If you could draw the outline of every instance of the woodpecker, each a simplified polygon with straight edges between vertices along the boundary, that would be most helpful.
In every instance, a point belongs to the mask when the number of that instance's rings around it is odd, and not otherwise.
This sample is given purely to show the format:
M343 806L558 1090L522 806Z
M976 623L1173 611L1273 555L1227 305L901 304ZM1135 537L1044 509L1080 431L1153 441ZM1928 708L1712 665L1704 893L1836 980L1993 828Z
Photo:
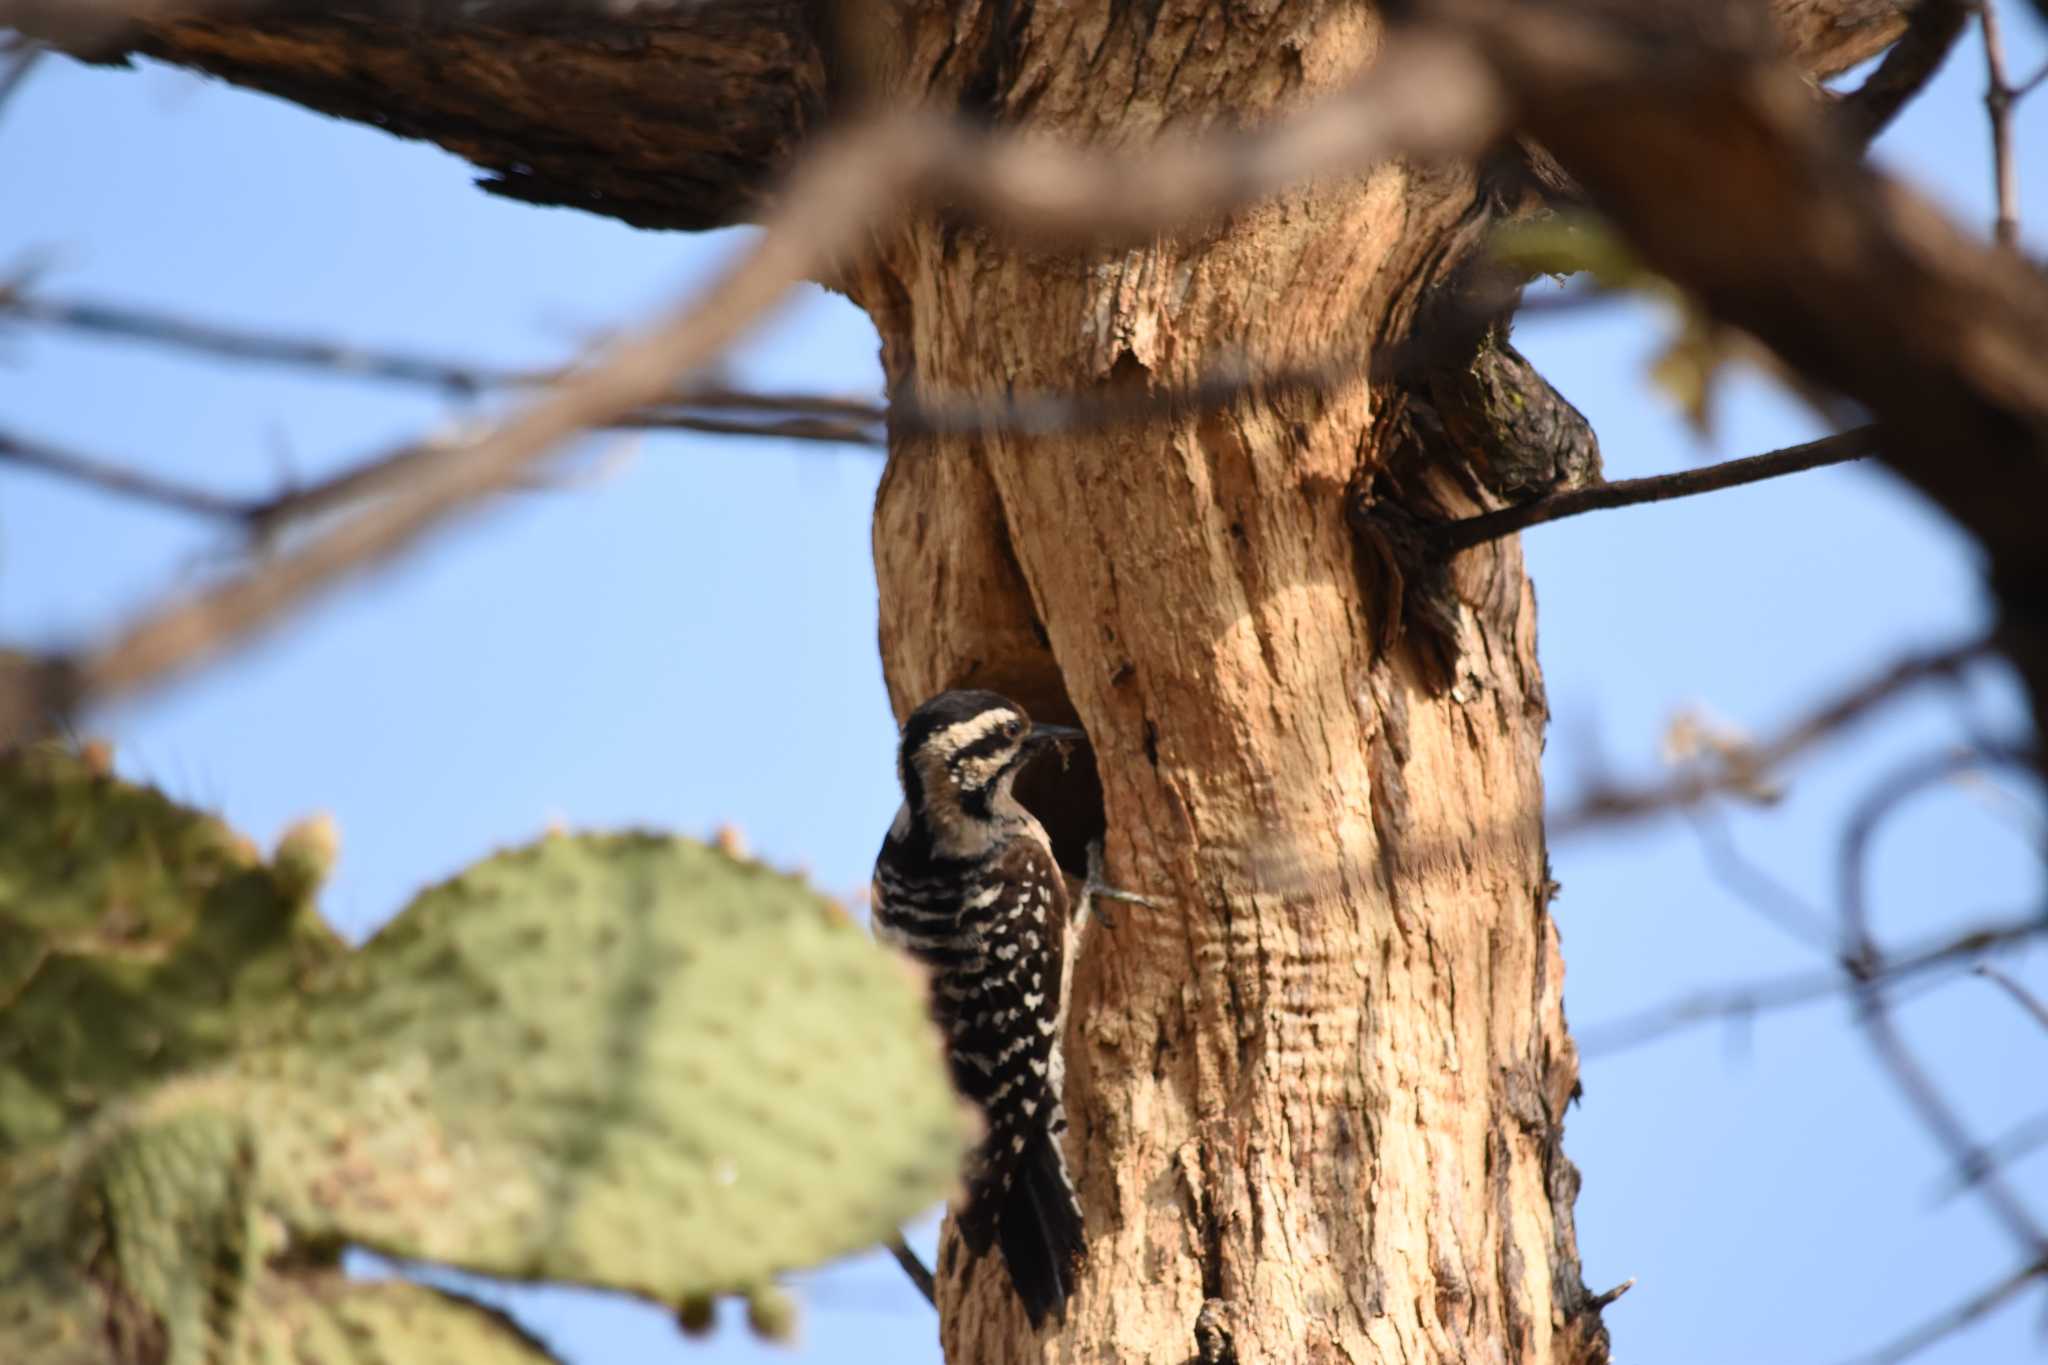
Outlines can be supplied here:
M984 1114L987 1132L966 1168L966 1199L955 1212L961 1236L975 1258L999 1245L1013 1285L1035 1330L1049 1314L1062 1314L1085 1249L1082 1215L1062 1151L1063 1030L1071 928L1069 895L1043 826L1014 799L1012 784L1033 755L1083 738L1078 729L1032 723L1021 707L990 691L948 691L919 705L903 726L897 770L904 798L879 854L870 891L876 936L908 953L931 971L931 1010L946 1039L953 1082Z

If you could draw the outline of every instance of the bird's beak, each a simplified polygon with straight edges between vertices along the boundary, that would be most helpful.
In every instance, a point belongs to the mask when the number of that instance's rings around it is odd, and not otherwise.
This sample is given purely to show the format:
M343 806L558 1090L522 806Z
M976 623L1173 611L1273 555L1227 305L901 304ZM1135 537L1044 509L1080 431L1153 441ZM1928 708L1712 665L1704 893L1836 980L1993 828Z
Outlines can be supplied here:
M1069 753L1076 747L1086 743L1086 733L1079 728L1053 724L1034 724L1025 741L1024 748L1029 753L1035 753L1043 749L1056 747Z

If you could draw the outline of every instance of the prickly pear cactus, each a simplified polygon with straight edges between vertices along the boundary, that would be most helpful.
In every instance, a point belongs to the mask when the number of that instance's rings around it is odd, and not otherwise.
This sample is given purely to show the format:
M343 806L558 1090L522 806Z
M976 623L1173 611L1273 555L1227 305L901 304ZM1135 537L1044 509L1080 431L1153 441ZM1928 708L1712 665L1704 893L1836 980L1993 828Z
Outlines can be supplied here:
M536 1362L547 1354L490 1311L417 1285L354 1283L336 1269L347 1244L489 1274L605 1286L684 1306L721 1292L748 1292L780 1332L794 1321L771 1276L870 1245L946 1191L972 1126L950 1090L916 982L799 881L688 841L648 835L556 837L492 858L421 897L361 950L346 952L309 908L313 884L332 856L332 832L307 827L266 863L224 827L64 754L0 756L0 1361L397 1365L411 1361Z
M300 987L308 970L341 954L342 946L311 906L313 883L295 865L272 867L250 843L215 818L180 807L157 792L112 778L102 761L49 746L0 757L0 1157L55 1137L154 1079L226 1057L251 1011L273 1006Z

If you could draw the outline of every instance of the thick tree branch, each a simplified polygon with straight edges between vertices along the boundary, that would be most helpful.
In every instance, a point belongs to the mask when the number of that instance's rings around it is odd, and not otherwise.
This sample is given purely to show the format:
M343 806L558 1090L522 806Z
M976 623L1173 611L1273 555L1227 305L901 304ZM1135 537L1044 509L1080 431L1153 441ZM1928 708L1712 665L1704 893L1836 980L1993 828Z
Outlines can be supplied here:
M442 0L361 0L344 10L302 0L0 0L0 24L53 40L104 62L135 53L190 67L332 114L444 146L488 172L482 187L513 199L576 207L641 226L698 229L759 220L779 179L825 121L831 74L821 50L813 0L655 0L626 7L590 1L486 0L458 5ZM1882 51L1902 29L1911 0L1771 0L1783 38L1802 68L1818 77L1833 74Z
M808 0L657 0L625 7L586 0L544 4L536 0L363 0L342 8L303 0L0 0L0 23L51 39L99 62L139 54L198 69L317 110L444 146L488 172L482 187L512 199L577 207L646 227L701 229L761 220L769 194L822 122L827 77L810 29Z
M1879 68L1855 91L1844 97L1836 107L1836 116L1850 138L1867 147L1925 87L1940 68L1964 30L1972 8L1971 0L1920 0L1909 12L1907 32L1887 53Z

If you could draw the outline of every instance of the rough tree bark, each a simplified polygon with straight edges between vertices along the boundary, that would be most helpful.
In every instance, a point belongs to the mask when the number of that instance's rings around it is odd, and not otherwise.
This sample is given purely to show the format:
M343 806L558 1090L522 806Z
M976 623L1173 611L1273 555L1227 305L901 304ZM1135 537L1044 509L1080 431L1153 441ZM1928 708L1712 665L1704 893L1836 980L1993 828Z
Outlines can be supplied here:
M1581 1281L1571 1217L1578 1176L1561 1151L1562 1118L1577 1086L1544 851L1539 766L1545 711L1529 586L1515 542L1486 545L1425 576L1398 546L1400 526L1536 495L1588 469L1584 427L1494 333L1475 328L1463 348L1395 384L1257 394L1223 408L1083 435L895 436L874 519L884 665L898 714L943 686L991 686L1092 735L1097 767L1043 793L1066 835L1105 825L1112 879L1162 899L1095 933L1079 969L1068 1046L1073 1145L1094 1252L1065 1326L1034 1340L992 1263L941 1255L941 1326L949 1360L1598 1362L1608 1351L1597 1305ZM830 89L915 99L1100 145L1137 149L1162 130L1256 125L1335 87L1374 58L1384 26L1371 6L1310 0L1033 5L1027 0L907 0L834 62L820 58L798 6L654 8L634 19L537 29L517 5L467 7L463 24L421 25L415 6L149 24L137 48L450 145L497 171L496 188L651 223L692 227L744 217ZM890 229L838 283L875 318L892 387L934 399L1003 391L1182 386L1225 356L1280 369L1401 339L1454 282L1492 218L1524 208L1534 186L1510 148L1484 168L1393 165L1316 185L1135 250L1045 252L937 210ZM1813 73L1859 61L1898 32L1896 3L1782 0L1787 43ZM709 62L727 84L660 97L663 62ZM1502 383L1547 418L1503 417ZM731 133L713 135L718 105L740 113ZM756 67L707 53L773 52Z

